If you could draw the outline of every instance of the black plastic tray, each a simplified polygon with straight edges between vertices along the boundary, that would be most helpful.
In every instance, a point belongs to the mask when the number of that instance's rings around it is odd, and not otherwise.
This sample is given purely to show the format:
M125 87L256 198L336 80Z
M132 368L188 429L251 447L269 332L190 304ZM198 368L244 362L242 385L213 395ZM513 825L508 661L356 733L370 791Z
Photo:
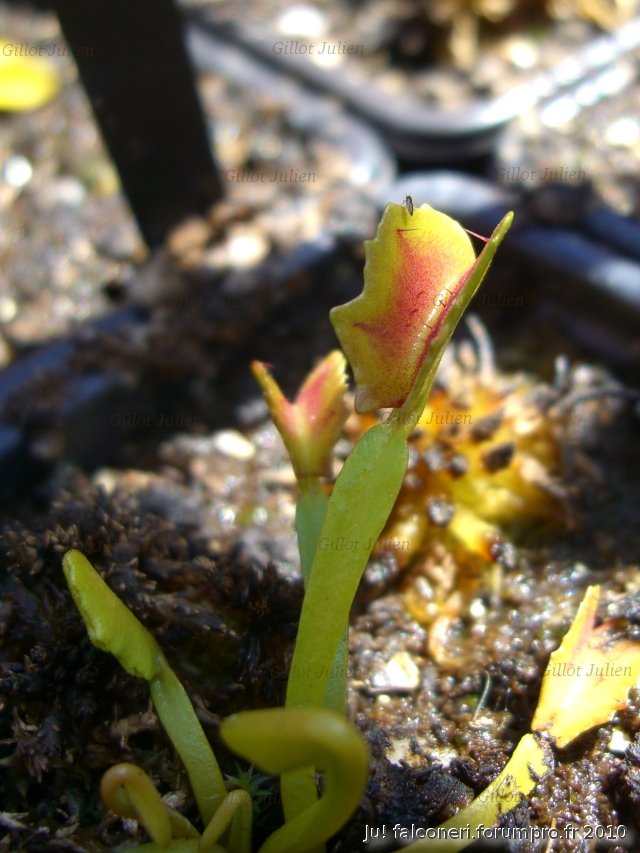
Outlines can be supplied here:
M0 374L0 496L7 497L28 489L51 470L51 465L34 450L38 436L37 426L25 415L26 427L20 428L6 418L6 408L13 396L46 377L54 383L64 376L65 387L58 404L56 428L66 444L65 458L92 467L103 462L106 432L95 416L108 403L116 411L125 411L148 391L143 388L132 388L127 376L115 373L82 372L67 376L69 364L96 334L119 331L130 325L138 326L142 332L148 319L150 306L144 295L144 288L139 288L144 305L130 304L99 320L81 325L68 337L46 346L12 364ZM223 44L207 33L191 34L189 40L194 65L202 71L214 70L241 86L279 92L289 105L288 116L291 125L302 132L328 139L341 148L352 164L354 192L367 199L374 210L379 195L385 195L396 174L395 160L386 146L368 126L325 97L310 94L300 85L246 57L242 50ZM314 242L301 244L289 254L276 253L252 270L232 272L214 277L208 287L208 295L243 298L248 304L259 304L262 317L251 316L252 328L287 298L287 282L302 271L317 275L324 262L333 256L345 235L326 231ZM241 329L246 323L247 317L237 310L233 318ZM211 302L205 291L199 291L205 304ZM139 275L148 275L149 271L142 268Z
M448 111L430 107L417 97L405 95L390 96L372 85L352 80L343 71L321 68L313 64L305 54L293 53L274 54L274 38L238 19L232 24L217 21L215 9L205 7L189 14L201 25L237 42L263 59L295 75L315 87L338 97L381 130L389 143L402 157L427 164L431 162L452 162L459 159L488 153L493 149L500 131L509 120L535 104L550 100L573 90L606 67L612 65L622 56L640 46L640 18L636 18L613 33L600 36L551 69L540 72L532 79L489 101L476 103L465 109Z

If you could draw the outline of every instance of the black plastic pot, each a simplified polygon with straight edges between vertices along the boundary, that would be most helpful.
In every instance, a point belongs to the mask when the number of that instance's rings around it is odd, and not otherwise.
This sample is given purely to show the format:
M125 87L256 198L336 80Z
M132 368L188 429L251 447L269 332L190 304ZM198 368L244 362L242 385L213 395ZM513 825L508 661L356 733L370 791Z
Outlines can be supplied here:
M217 72L240 87L269 94L288 105L287 118L293 128L303 133L307 132L337 144L344 150L353 166L354 185L366 195L378 195L386 190L395 178L397 170L394 158L380 136L365 123L345 111L334 99L316 94L295 80L252 56L242 49L194 22L187 26L185 35L192 60L199 70Z
M236 41L262 59L284 69L317 88L338 97L381 130L389 143L401 157L427 164L431 162L452 162L460 159L489 153L494 147L500 132L508 121L535 104L554 100L573 91L592 77L599 74L622 56L640 45L640 18L635 19L613 33L600 36L554 68L540 72L530 81L519 85L497 98L484 102L478 101L468 108L450 111L430 107L418 98L406 95L389 95L368 83L351 79L344 71L321 68L312 63L306 53L274 53L274 37L240 20L235 20L232 25L217 20L215 8L207 7L195 13L199 24Z
M70 337L45 347L7 367L0 375L0 495L6 497L29 489L49 472L60 453L51 452L51 436L64 446L64 458L91 468L106 461L113 432L100 414L106 411L134 411L142 406L150 415L159 404L155 390L143 383L133 386L126 372L105 372L78 367L82 350L106 333L118 335L128 328L143 336L153 308L143 283L131 285L131 291L140 293L141 305L130 304L99 321L81 325ZM374 210L377 196L384 193L397 174L394 159L385 145L367 125L345 113L339 105L305 91L303 87L256 62L249 61L243 51L222 44L209 34L191 34L189 41L193 60L202 71L214 70L241 86L279 91L289 105L288 122L305 135L320 136L340 148L352 166L354 193ZM314 243L300 244L291 254L276 253L253 270L235 271L213 277L210 283L199 281L199 293L206 305L214 300L208 297L239 298L252 307L219 313L215 319L240 346L242 334L249 334L288 298L288 284L305 273L310 282L326 273L323 266L337 250L341 238L348 238L348 227L337 234L327 230ZM37 389L43 385L62 386L54 413L48 410L43 421L37 411ZM141 269L140 276L149 275L150 270Z

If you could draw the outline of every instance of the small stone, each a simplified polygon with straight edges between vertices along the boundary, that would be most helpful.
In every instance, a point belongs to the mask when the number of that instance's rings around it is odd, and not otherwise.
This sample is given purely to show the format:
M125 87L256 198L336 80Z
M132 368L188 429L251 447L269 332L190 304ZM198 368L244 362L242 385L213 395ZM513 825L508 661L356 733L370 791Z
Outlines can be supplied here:
M614 727L612 731L609 743L609 751L618 755L625 755L628 747L631 742L626 732L618 727Z
M74 177L68 176L61 176L50 181L43 187L37 201L45 208L59 205L69 207L78 207L85 199L86 195L86 191L82 183Z
M33 173L33 169L32 165L28 159L21 155L14 155L6 160L3 170L3 181L18 190L28 184L32 177Z
M479 442L491 439L500 426L503 420L504 414L503 409L499 409L479 419L471 426L470 432L471 438L475 441Z
M114 493L118 484L118 472L112 469L106 468L101 468L95 472L92 478L93 485L102 487L109 496Z
M512 570L516 568L517 564L517 556L515 548L512 543L499 541L493 543L490 548L490 553L493 560L508 570Z
M428 470L432 473L437 473L443 469L445 462L444 454L441 446L437 444L432 444L425 452L423 458Z
M533 39L520 36L515 36L507 40L505 47L506 58L516 67L523 70L527 70L534 67L539 60L540 54L540 48Z
M269 242L262 232L251 226L238 225L231 229L231 233L227 243L227 252L229 263L236 268L246 269L255 266L266 257L269 251Z
M12 297L5 296L0 298L0 322L7 323L14 319L18 309L17 302Z
M201 249L209 241L212 236L212 230L209 224L205 220L198 217L192 217L182 223L171 231L167 241L167 246L171 255L180 257L193 250Z
M493 447L484 453L482 457L482 462L486 470L490 473L494 473L507 467L510 465L515 453L515 442L504 442Z
M463 476L469 471L469 461L465 455L461 453L456 453L451 456L446 465L446 469L455 479Z
M478 598L472 601L469 607L469 614L471 618L476 620L484 618L487 614L487 610L482 599Z
M276 22L276 31L283 36L295 36L311 38L319 38L325 35L328 31L329 26L327 18L323 11L310 4L295 4L281 13Z
M445 527L451 520L455 512L455 506L447 500L442 498L432 497L428 499L426 507L430 523L438 527Z
M402 692L416 690L420 684L420 670L411 656L406 652L397 652L386 665L383 671L374 675L372 681L373 687L383 689L387 692L392 691Z
M213 441L213 447L216 452L223 456L241 461L250 461L255 455L255 448L252 443L245 438L242 434L234 430L223 430L215 434Z
M267 418L269 413L268 407L263 397L259 396L247 400L239 404L235 409L235 415L240 424L245 427L253 426Z
M629 117L622 117L613 122L607 129L605 133L605 140L609 146L622 148L633 148L640 140L640 124L636 119Z
M291 487L296 484L296 477L292 465L286 465L281 467L260 471L258 477L260 484L266 486L272 486Z

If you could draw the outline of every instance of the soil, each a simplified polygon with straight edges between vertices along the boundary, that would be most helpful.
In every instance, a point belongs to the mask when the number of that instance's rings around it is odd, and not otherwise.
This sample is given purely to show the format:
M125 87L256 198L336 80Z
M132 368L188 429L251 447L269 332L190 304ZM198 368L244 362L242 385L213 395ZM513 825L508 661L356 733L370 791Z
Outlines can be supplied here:
M98 799L98 782L105 769L118 760L132 760L149 771L168 801L198 823L189 784L150 706L146 683L128 676L110 656L91 647L61 573L61 555L70 547L82 549L116 592L155 635L186 687L226 774L237 775L236 760L217 739L218 720L238 709L281 704L302 597L293 524L296 485L280 438L266 417L257 388L250 386L248 363L254 357L273 363L276 376L291 396L315 359L336 345L327 318L328 307L359 292L361 259L345 252L322 279L333 282L333 290L319 284L291 298L217 371L204 322L174 326L171 340L166 335L147 335L145 347L121 335L93 341L82 358L126 363L139 383L172 355L163 404L143 426L113 427L108 455L78 467L64 453L39 487L3 510L0 708L3 850L95 852L143 841L145 834L134 823L109 816ZM474 565L474 594L447 623L444 655L434 654L432 627L412 616L411 589L424 590L421 549L404 569L391 550L370 561L351 617L349 715L366 735L372 754L371 779L359 811L329 847L333 853L374 849L364 844L365 826L436 826L480 792L502 769L522 733L528 730L550 653L566 631L589 583L603 585L600 618L617 615L635 640L639 631L639 423L628 403L602 404L575 410L574 450L580 445L581 466L564 471L574 526L559 509L554 524L534 520L519 532L510 531L511 550ZM556 757L557 770L508 818L514 825L624 825L630 833L638 833L638 746L625 751L640 729L636 694L612 723L587 733ZM505 263L492 269L489 287L524 294L526 310L480 309L497 342L498 368L509 373L528 366L548 381L534 380L538 400L556 394L568 367L554 358L563 351L575 362L595 354L585 347L579 324L594 320L555 304L557 323L545 319L539 281ZM254 839L258 844L281 820L277 779L264 784L270 790ZM457 361L471 373L482 361L463 328L458 336ZM609 369L633 383L638 365L616 363L616 350L597 354ZM450 567L445 538L428 545L441 562L432 565L430 584L438 592L433 566ZM191 396L190 409L184 403L184 386L211 387L211 398ZM354 439L348 432L336 449L335 474ZM469 561L460 557L454 589L464 590ZM602 371L576 367L573 375L611 382ZM558 851L578 851L577 841L555 844ZM436 534L447 529L435 508ZM130 411L109 408L104 419ZM520 844L519 852L546 849Z

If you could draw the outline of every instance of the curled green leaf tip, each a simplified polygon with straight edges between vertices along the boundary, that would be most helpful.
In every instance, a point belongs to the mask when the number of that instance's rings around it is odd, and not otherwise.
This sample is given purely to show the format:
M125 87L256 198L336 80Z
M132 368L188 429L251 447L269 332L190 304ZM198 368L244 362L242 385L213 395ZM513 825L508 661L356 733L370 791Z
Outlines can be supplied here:
M333 711L315 708L277 708L265 710L242 712L226 719L219 730L222 738L235 752L273 774L280 774L300 768L316 768L324 773L323 796L274 833L261 848L260 853L303 853L314 850L341 828L352 815L364 791L368 777L369 761L367 746L356 728L341 715Z

